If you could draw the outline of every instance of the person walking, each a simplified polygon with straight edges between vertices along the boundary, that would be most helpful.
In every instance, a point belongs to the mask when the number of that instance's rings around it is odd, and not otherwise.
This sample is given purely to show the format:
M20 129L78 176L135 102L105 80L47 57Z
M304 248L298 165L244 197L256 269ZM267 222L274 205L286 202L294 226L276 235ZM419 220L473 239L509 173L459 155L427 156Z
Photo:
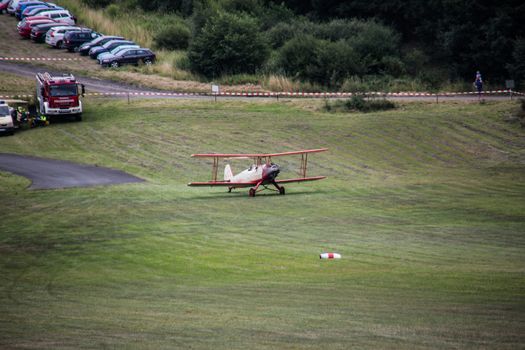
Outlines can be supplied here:
M474 84L478 92L478 96L481 97L481 95L483 87L483 83L480 71L477 71L476 74L475 80Z

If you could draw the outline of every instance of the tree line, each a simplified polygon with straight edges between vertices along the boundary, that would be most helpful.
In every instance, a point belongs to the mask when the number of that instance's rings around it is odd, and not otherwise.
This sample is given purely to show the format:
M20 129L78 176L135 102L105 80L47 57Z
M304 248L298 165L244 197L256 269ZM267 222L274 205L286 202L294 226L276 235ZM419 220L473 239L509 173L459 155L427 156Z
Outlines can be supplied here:
M485 79L500 85L507 79L514 79L520 86L525 86L525 27L520 24L525 16L525 2L518 0L491 1L487 0L347 0L152 0L121 0L116 3L130 8L139 7L145 11L177 13L182 20L159 29L155 36L157 47L187 50L190 70L209 78L229 74L258 73L283 75L296 80L306 81L330 88L351 88L352 82L409 78L418 80L430 88L437 88L445 81L472 81L476 70L481 71ZM91 5L102 7L115 3L105 0L82 0Z

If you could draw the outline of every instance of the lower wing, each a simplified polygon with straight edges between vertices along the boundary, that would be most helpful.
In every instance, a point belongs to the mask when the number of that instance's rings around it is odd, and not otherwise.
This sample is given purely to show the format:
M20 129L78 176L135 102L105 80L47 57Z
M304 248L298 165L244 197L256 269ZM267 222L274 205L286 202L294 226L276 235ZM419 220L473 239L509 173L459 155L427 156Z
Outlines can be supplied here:
M302 178L288 179L276 180L276 183L280 184L285 183L303 182L310 181L314 181L324 179L327 177L325 176L317 176L313 177L306 177Z
M242 182L216 181L208 181L206 182L194 182L188 183L188 186L208 186L212 187L216 186L231 187L235 188L250 187L256 185L259 181L247 182ZM325 176L318 176L314 177L306 177L302 178L288 179L276 180L276 183L280 184L285 183L303 182L320 180L326 178Z

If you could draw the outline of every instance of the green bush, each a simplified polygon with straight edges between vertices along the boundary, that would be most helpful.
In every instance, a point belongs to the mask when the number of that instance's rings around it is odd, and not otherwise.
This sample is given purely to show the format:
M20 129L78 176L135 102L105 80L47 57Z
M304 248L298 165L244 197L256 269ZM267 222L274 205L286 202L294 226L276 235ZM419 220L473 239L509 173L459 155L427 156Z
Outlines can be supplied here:
M351 99L345 100L338 100L332 103L325 101L324 110L328 112L346 112L357 111L366 113L371 112L388 110L396 108L396 104L392 102L385 99L379 99L365 100L362 96L358 95L354 95Z
M108 15L111 18L115 18L119 15L120 11L119 6L115 4L110 4L110 5L106 7L105 11Z
M352 49L357 53L360 58L362 65L366 67L366 74L370 74L383 73L385 69L384 57L399 57L400 36L392 29L374 21L354 21L353 25L356 29L356 34L347 40Z
M421 50L415 48L409 50L404 53L403 60L405 64L407 72L408 73L413 76L416 76L421 73L428 64L429 60L428 56Z
M343 19L336 19L329 22L317 24L315 28L315 36L319 38L332 41L336 41L349 39L359 34L362 30L362 23L363 21L355 19L351 20Z
M176 22L162 28L154 37L155 46L158 48L162 48L172 50L187 49L191 35L190 29L184 24L180 22Z
M364 68L360 65L359 58L351 47L344 41L333 42L317 39L311 36L306 35L302 35L291 39L279 50L277 61L277 66L288 75L296 79L307 80L314 83L318 83L328 87L336 87L341 85L346 77L356 74L361 74Z
M189 48L188 55L193 71L209 77L219 76L225 74L254 73L262 66L269 54L269 47L265 39L260 33L258 24L254 18L244 14L235 14L219 11L216 15L209 18L200 32L195 35Z
M520 89L525 87L525 37L521 37L514 41L514 47L512 55L513 62L507 65L507 68L511 75L516 81L516 88Z
M181 70L183 70L187 71L191 70L191 64L187 54L183 54L176 60L175 61L175 67Z
M279 51L277 61L277 65L289 76L295 79L310 79L309 73L312 65L317 55L321 48L322 42L309 35L300 35L289 40Z
M233 75L224 75L220 77L216 82L223 85L231 85L229 86L238 85L243 85L247 84L252 85L260 85L263 79L261 76L250 74L237 74Z
M266 33L269 42L272 48L278 48L283 46L286 42L290 40L297 35L297 30L292 24L283 22L276 25L267 32Z

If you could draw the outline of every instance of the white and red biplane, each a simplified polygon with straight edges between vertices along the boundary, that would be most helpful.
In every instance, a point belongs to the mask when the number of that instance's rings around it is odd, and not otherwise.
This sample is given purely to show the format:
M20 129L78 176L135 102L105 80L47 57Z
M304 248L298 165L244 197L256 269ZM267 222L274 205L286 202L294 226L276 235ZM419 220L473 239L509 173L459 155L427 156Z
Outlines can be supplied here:
M193 154L192 157L207 158L213 158L212 175L212 180L205 182L191 182L187 186L220 186L227 187L230 193L232 189L250 187L249 196L254 197L256 193L265 189L270 189L267 185L273 185L281 195L285 195L285 188L279 184L285 183L302 182L320 180L327 177L321 176L307 177L308 154L321 152L329 150L327 148L268 154L217 154L213 153L207 154ZM284 179L278 180L276 178L280 172L280 167L276 164L272 163L272 158L292 155L301 155L300 176L299 178ZM253 164L247 169L235 175L233 173L229 164L226 165L224 171L224 180L217 180L217 175L220 158L227 159L253 159ZM259 189L261 185L264 189Z

